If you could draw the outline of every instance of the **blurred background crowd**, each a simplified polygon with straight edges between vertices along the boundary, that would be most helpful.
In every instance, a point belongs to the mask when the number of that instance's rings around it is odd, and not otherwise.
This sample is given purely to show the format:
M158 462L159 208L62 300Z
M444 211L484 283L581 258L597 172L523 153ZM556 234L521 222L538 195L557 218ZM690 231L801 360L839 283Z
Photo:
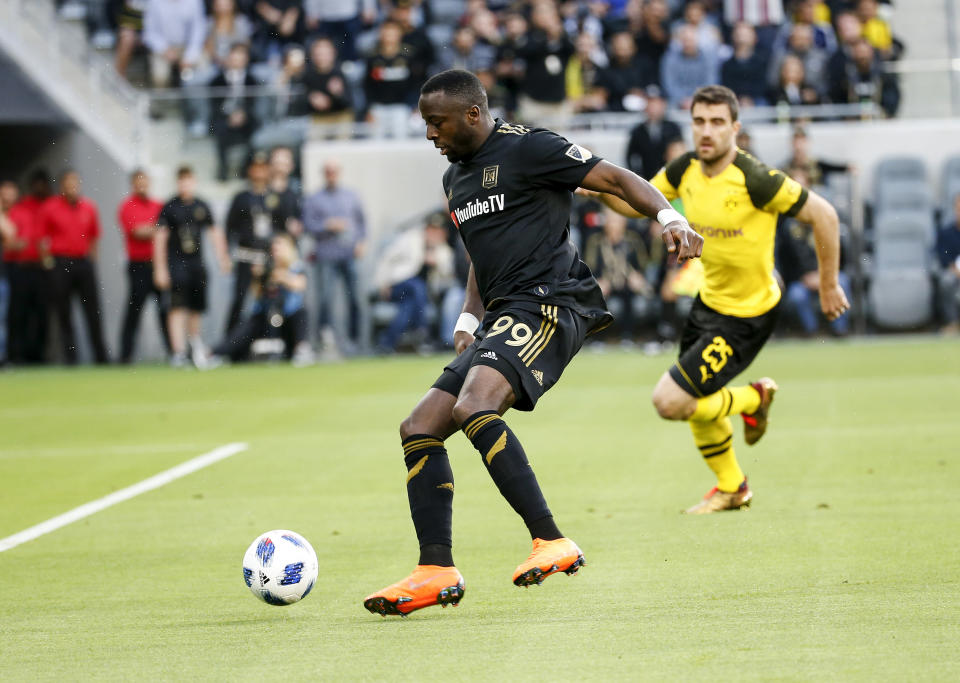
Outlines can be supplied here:
M166 91L168 108L154 100L153 116L181 114L193 137L214 136L220 151L219 178L228 177L227 150L232 147L297 146L310 136L402 137L421 131L415 108L419 86L431 73L454 67L472 70L484 81L496 116L562 129L578 114L645 112L651 88L662 95L670 109L682 110L697 87L720 82L737 92L743 106L799 107L819 104L870 105L870 116L895 116L901 100L896 76L883 66L904 51L884 15L889 6L877 0L79 0L60 0L60 12L84 16L93 42L114 49L115 70L138 85Z
M303 192L301 149L309 141L421 136L415 100L426 77L445 68L467 68L482 77L495 116L562 129L577 128L579 117L614 116L628 122L629 136L622 157L633 171L648 179L668 160L684 152L688 100L698 86L720 82L737 92L745 112L768 107L792 127L789 158L765 160L833 200L844 223L844 285L861 308L867 306L863 277L872 277L871 306L884 305L883 287L915 290L936 311L918 325L957 333L960 272L960 159L946 165L942 198L932 198L924 169L897 159L877 167L877 186L862 235L851 235L850 178L860 171L846 159L820 159L811 155L804 106L847 105L827 112L838 120L895 116L901 100L897 77L887 65L905 52L887 22L891 5L871 0L529 0L62 0L58 12L85 20L91 43L112 51L116 72L152 94L150 115L156 120L176 119L191 138L214 140L216 184L186 165L159 180L144 168L130 174L128 195L116 206L99 206L84 194L80 172L38 168L0 183L3 265L0 269L0 362L27 364L82 360L74 327L83 320L91 360L134 362L143 310L153 300L164 345L173 364L205 367L252 358L284 358L301 365L359 354L450 349L469 262L445 206L438 204L382 234L371 234L363 193L345 183L335 156L313 171L320 179L313 191ZM594 345L639 344L653 353L673 344L701 280L697 262L679 268L664 251L655 221L626 219L579 197L571 216L571 237L600 282L618 322ZM852 330L848 315L828 325L819 314L815 252L810 227L785 217L778 227L776 257L784 292L781 334L844 336ZM116 346L105 339L97 257L100 237L114 226L124 235L127 289ZM220 320L204 326L215 268L228 275L230 304ZM150 181L175 188L171 196L155 197ZM208 200L206 192L226 189L225 201ZM737 144L749 151L752 143L746 129Z

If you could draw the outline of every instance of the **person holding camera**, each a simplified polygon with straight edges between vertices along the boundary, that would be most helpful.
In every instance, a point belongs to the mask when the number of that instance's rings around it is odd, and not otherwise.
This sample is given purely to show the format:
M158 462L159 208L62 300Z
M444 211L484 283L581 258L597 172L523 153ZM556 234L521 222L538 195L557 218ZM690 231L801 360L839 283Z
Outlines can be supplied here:
M252 313L235 327L228 339L215 349L215 355L234 361L244 361L252 355L258 357L281 357L292 360L295 365L306 365L313 362L313 355L307 339L307 318L305 306L305 294L307 282L304 265L300 259L294 238L288 233L276 233L271 242L269 259L252 266L253 281L250 289L255 298Z

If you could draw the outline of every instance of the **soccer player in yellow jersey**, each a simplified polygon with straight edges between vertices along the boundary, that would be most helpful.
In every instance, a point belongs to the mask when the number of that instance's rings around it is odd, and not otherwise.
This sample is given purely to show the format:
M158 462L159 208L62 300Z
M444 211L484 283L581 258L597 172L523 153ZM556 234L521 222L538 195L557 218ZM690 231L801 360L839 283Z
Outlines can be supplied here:
M700 88L692 98L691 113L695 152L686 153L667 164L650 182L670 200L680 196L689 224L704 237L703 253L704 281L682 333L679 359L660 379L653 393L653 403L662 419L688 421L698 449L717 478L717 486L686 513L705 514L749 506L753 494L734 454L730 416L742 414L746 444L755 444L764 434L777 384L768 377L739 387L726 385L750 365L773 331L781 293L774 271L774 241L778 214L786 214L812 225L817 248L821 309L830 320L850 309L845 294L838 283L839 238L837 213L826 200L736 147L735 140L740 127L735 93L720 85ZM609 206L631 217L639 215L617 198L600 195Z

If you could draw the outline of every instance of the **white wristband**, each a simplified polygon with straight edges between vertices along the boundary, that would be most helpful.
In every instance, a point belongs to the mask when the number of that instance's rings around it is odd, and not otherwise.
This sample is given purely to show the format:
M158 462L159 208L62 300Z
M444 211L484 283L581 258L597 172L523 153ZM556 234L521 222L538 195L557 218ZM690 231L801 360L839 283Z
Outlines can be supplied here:
M684 218L680 213L670 207L669 209L660 210L657 215L657 220L664 228L669 223L677 221L684 222Z
M467 312L463 312L459 317L454 329L454 333L462 331L474 335L480 325L480 321L473 315Z

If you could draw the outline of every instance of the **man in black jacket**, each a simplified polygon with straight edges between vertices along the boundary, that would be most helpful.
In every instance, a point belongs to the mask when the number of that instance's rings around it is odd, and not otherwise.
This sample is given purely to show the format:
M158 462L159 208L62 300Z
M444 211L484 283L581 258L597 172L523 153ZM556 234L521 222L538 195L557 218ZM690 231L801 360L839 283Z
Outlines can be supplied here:
M667 110L666 102L659 87L653 84L646 89L647 103L646 120L634 128L631 132L627 150L627 160L629 169L644 178L652 178L666 162L666 150L669 144L682 138L682 133L678 124L664 118Z
M226 68L209 84L217 95L213 100L213 107L211 125L217 143L218 159L218 178L223 181L227 179L228 171L227 154L231 148L239 146L244 147L249 155L249 140L257 126L254 109L254 98L247 92L247 88L259 85L258 81L248 72L249 49L245 44L239 43L232 46L226 61Z

